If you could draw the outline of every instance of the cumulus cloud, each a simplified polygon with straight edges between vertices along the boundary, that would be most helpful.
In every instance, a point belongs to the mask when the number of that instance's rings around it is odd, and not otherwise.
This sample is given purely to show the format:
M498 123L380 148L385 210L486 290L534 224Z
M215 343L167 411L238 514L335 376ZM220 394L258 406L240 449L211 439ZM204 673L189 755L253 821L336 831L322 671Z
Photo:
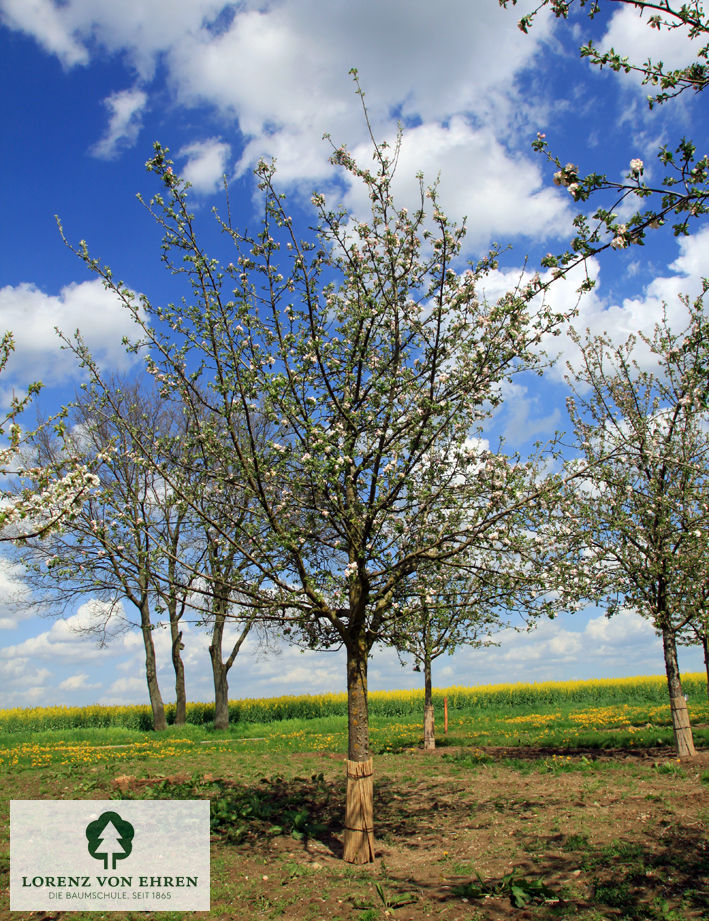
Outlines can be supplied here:
M3 708L28 706L45 703L48 699L52 676L50 669L38 665L29 658L16 657L6 661L0 660L0 704Z
M48 50L63 53L68 64L103 50L123 55L139 75L142 89L125 90L108 98L109 126L93 152L109 157L136 139L157 59L163 61L173 96L182 106L212 109L226 127L237 128L245 143L236 173L246 172L261 156L276 156L282 181L322 182L330 177L329 146L321 140L324 131L353 148L368 143L368 130L348 70L358 67L375 136L390 135L398 119L406 128L400 173L411 181L420 167L432 178L441 170L443 202L459 217L469 216L469 249L484 247L491 236L562 234L569 220L568 204L557 190L542 188L540 167L528 154L528 137L536 128L537 110L517 83L535 63L554 26L553 17L541 15L529 37L516 30L515 19L492 3L475 5L463 0L448 0L441 6L396 0L322 4L319 0L274 0L233 5L219 0L126 0L120 4L103 0L66 0L60 4L41 0L42 9L50 14L55 37ZM193 144L186 175L199 192L214 190L229 152L214 139ZM42 26L18 14L9 22L42 40ZM8 8L20 6L19 0L3 0Z
M97 157L104 159L113 159L124 149L132 146L136 141L142 125L142 116L148 100L147 94L137 87L112 94L103 101L110 114L108 126L104 135L92 148L92 153Z
M16 658L9 661L0 662L0 676L4 682L12 683L17 682L26 682L30 684L40 685L48 679L51 673L47 668L34 666L28 659Z
M247 6L239 10L226 29L216 36L207 28L186 36L172 49L172 73L184 101L203 100L237 115L243 133L264 136L282 126L322 128L361 122L361 117L351 105L352 84L347 72L352 65L358 67L373 117L389 116L394 108L403 119L418 118L425 121L467 110L479 114L499 107L516 74L530 62L549 29L549 20L540 21L539 31L527 39L518 33L508 15L492 4L474 8L463 0L450 0L441 7L390 0L385 4L372 0L357 4L322 4L314 0L280 0L251 9ZM439 66L445 56L446 67Z
M607 30L599 44L600 49L606 51L612 48L622 56L628 56L633 64L642 65L650 59L655 63L663 62L666 70L681 68L694 60L705 42L701 34L694 39L689 38L687 29L656 29L649 26L648 17L632 6L623 4L612 16ZM633 74L629 77L624 74L619 75L625 80L630 79L646 96L653 88L642 84L642 74Z
M180 151L180 156L186 158L186 162L180 171L182 178L190 182L196 191L204 194L208 194L217 190L226 171L228 159L231 151L230 145L215 138L205 140L192 143Z
M147 702L147 687L145 678L135 677L117 678L102 696L100 702L105 705L115 705Z
M80 606L75 614L65 618L57 619L48 630L15 644L0 649L0 660L11 660L15 658L36 660L40 659L52 662L74 662L81 663L87 660L98 661L121 653L124 640L122 635L114 645L104 648L98 646L95 637L90 635L91 628L105 621L108 606L101 602L90 600Z
M89 61L89 53L80 40L73 34L73 30L67 25L63 10L50 0L3 0L0 4L0 15L4 24L11 28L32 36L48 52L57 56L65 66L86 65Z
M709 227L691 236L678 239L679 255L668 266L667 273L660 274L650 280L637 295L624 298L618 304L604 296L602 283L592 294L582 300L579 316L574 325L581 331L588 330L591 335L606 334L618 345L641 330L647 333L660 321L665 307L669 325L678 333L687 326L687 311L682 299L686 295L692 300L701 293L701 278L709 275ZM637 342L636 359L641 367L649 368L654 360L643 342ZM560 342L565 357L574 367L579 360L577 348L566 338Z
M122 343L123 336L135 336L136 329L128 313L116 296L104 288L99 279L65 286L58 295L47 294L32 283L26 283L0 288L0 331L12 330L16 346L3 375L3 380L25 385L34 379L41 379L44 383L53 384L78 376L79 370L75 356L69 350L63 350L55 326L71 337L78 328L87 346L102 367L123 370L127 369L136 357L127 354Z
M462 649L452 659L457 676L467 670L469 676L468 684L483 684L510 681L510 674L520 675L519 680L532 681L582 679L662 673L663 669L662 647L649 621L632 612L624 611L610 619L591 613L563 615L554 620L541 620L536 628L530 632L504 631L497 636L498 647L484 650Z
M499 646L477 649L463 647L434 663L434 682L437 686L505 683L511 680L530 681L582 679L663 673L662 647L649 621L627 610L609 619L592 611L543 621L532 632L505 630L496 636ZM108 704L148 703L142 640L138 631L125 635L108 650L96 650L90 638L68 633L57 625L31 641L0 651L0 682L3 707L65 700L65 695ZM279 655L259 655L256 642L245 645L230 672L229 682L231 699L277 695L285 688L292 694L346 691L344 650L325 652L302 651L282 644ZM185 626L185 653L188 699L208 701L214 699L206 632ZM369 666L369 688L375 690L422 687L422 675L401 664L394 650L375 647ZM173 700L174 674L171 667L168 631L154 631L158 664L158 675L164 700ZM100 685L92 682L88 670L81 669L62 679L49 672L64 663L100 667L110 683L104 692L96 694ZM701 669L701 654L697 648L679 650L683 671ZM118 671L110 672L120 658Z
M11 28L20 29L33 37L49 52L57 55L67 67L88 63L92 54L105 50L125 53L131 64L143 76L152 75L158 55L187 33L198 31L205 24L215 24L213 19L229 6L222 0L151 0L150 4L141 0L121 0L121 4L108 0L0 0L0 7L4 20Z
M589 275L596 280L596 288L579 297L578 289L585 277L585 269L579 266L569 272L567 276L554 282L545 294L545 300L555 311L568 312L578 308L571 325L580 333L592 336L607 335L617 346L640 331L650 333L665 311L670 328L679 333L687 326L688 317L683 297L694 299L701 294L703 277L709 277L709 227L691 236L678 238L677 243L679 252L663 272L658 273L640 288L640 292L617 301L604 290L604 271L598 258L589 258L587 266ZM551 380L560 381L571 370L580 366L581 357L578 349L566 332L556 337L548 337L543 344L555 363L549 373ZM492 301L529 281L534 273L517 267L495 270L480 281L480 293ZM638 340L635 356L639 366L648 370L655 361L646 345ZM548 270L541 276L544 281L552 279Z
M84 673L72 675L58 684L60 690L74 691L77 690L89 690L101 687L100 683L90 683L88 674Z
M23 579L23 567L4 557L0 557L0 630L8 630L13 629L21 622L31 617L33 612L27 603L29 595L29 590Z
M425 124L404 131L397 167L395 189L401 201L413 209L418 205L419 188L416 173L422 171L426 184L431 185L438 181L438 197L443 210L459 223L466 219L466 248L478 251L487 247L491 241L519 235L530 237L540 234L555 238L567 236L571 229L572 214L567 199L554 188L544 187L542 173L538 163L508 150L496 137L491 127L474 128L465 117L456 116L447 125ZM350 187L346 202L353 211L361 213L367 206L367 190L359 183ZM363 143L352 152L365 165L371 156L369 145Z
M502 387L503 398L502 413L503 434L506 443L512 447L516 447L541 436L551 436L560 426L563 416L558 406L548 413L541 394L530 392L528 387L518 382L505 382Z

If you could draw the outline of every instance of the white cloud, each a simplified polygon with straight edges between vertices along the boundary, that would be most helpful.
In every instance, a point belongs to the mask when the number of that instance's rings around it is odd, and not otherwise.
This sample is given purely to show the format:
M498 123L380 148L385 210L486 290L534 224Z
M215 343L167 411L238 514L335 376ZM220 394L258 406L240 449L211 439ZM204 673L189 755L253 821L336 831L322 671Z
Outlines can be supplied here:
M549 18L539 22L539 31L526 38L519 33L509 15L492 4L472 6L464 0L450 0L440 5L411 4L403 0L366 0L358 4L326 4L313 0L285 0L238 12L228 29L216 38L203 29L197 37L191 35L174 49L174 75L185 98L196 96L238 114L242 131L259 136L276 126L305 126L327 130L336 122L355 122L362 136L361 115L350 103L353 89L347 70L357 66L374 119L388 118L395 106L403 118L440 119L467 110L481 115L500 110L516 74L532 60L549 31Z
M38 685L46 681L50 676L51 672L47 668L34 666L28 659L18 658L11 659L13 660L0 662L0 676L4 683L10 684L17 683L26 683Z
M434 684L438 687L453 685L469 686L517 681L567 680L663 673L661 644L650 623L636 614L623 611L609 620L593 611L540 621L534 632L504 631L496 637L501 645L484 649L459 648L453 656L439 659L434 663ZM50 668L69 663L98 665L109 686L98 698L104 704L148 703L144 666L144 655L139 631L124 635L109 650L96 651L90 638L70 635L56 624L36 642L19 644L0 652L0 682L3 706L61 702L69 693L74 701L84 692L86 704L95 701L97 687L83 669L61 680L50 674ZM344 650L316 653L282 645L280 655L259 656L256 642L244 646L229 675L231 699L290 694L346 691ZM207 647L207 634L185 627L188 700L213 701L213 687ZM402 668L395 651L376 647L369 664L369 689L421 688L423 677L408 666ZM170 661L169 632L160 629L154 633L163 700L174 700L174 675ZM679 650L683 671L701 669L701 654L697 648ZM120 671L111 672L120 657Z
M6 661L0 660L0 707L5 708L31 706L37 704L42 704L52 699L50 689L52 674L48 668L39 665L27 658L16 657Z
M78 690L89 690L101 687L100 683L90 683L88 674L84 673L71 675L61 682L58 686L60 690L67 690L71 691Z
M21 622L32 616L33 610L26 604L29 594L29 590L22 578L24 567L11 561L6 557L0 557L0 630L13 629Z
M91 152L96 156L103 159L113 159L124 149L133 145L136 141L142 125L142 115L147 103L148 96L143 90L136 88L115 92L105 99L104 103L110 114L109 123L102 139L94 145Z
M303 180L321 183L332 174L327 161L331 148L320 140L324 131L368 158L370 149L366 125L347 69L357 65L376 137L391 136L397 116L407 121L398 173L411 195L415 195L415 173L422 168L431 182L442 173L441 203L458 218L468 215L469 236L465 246L478 249L492 236L562 234L570 219L566 199L555 190L542 188L541 168L526 155L516 155L506 148L505 140L518 142L519 131L512 132L512 99L516 97L514 78L532 60L546 34L546 23L528 40L516 31L513 21L492 5L483 9L452 0L444 8L393 2L350 5L287 1L237 13L229 28L216 37L205 31L188 36L173 49L170 61L179 98L187 105L210 104L237 121L247 140L237 171L246 171L260 156L276 157L280 182ZM528 105L521 110L534 117Z
M648 24L649 16L643 16L632 6L624 4L614 13L607 30L599 44L601 50L606 51L612 48L622 56L628 56L631 63L642 66L649 59L656 63L662 62L667 70L683 67L695 59L698 51L705 43L701 35L692 40L688 36L688 29L684 28L657 30ZM642 74L627 75L620 73L621 78L632 80L642 91L644 96L653 91L653 87L642 86Z
M620 303L614 303L604 296L602 285L582 302L579 316L573 325L584 332L587 328L592 335L607 334L617 345L640 330L649 333L661 319L665 304L670 327L678 333L687 325L687 311L680 297L686 295L693 299L701 293L701 278L709 275L709 227L691 236L678 239L679 255L668 267L668 273L656 276L636 296L624 298ZM638 341L635 355L640 367L648 367L654 362L646 345ZM577 348L567 339L558 343L563 347L566 359L575 364L578 360Z
M54 699L54 690L47 685L42 684L38 685L33 685L24 681L21 688L14 689L4 688L2 692L2 707L7 708L16 707L21 708L46 705L47 699ZM32 681L32 677L30 673L28 681Z
M106 705L115 705L135 703L144 703L148 702L148 695L147 686L145 678L131 678L127 677L117 679L112 683L105 693L101 695L100 703Z
M97 637L90 634L91 628L104 621L108 606L100 602L92 600L81 605L75 614L68 617L55 620L50 629L20 642L0 649L0 660L11 660L16 657L34 660L41 659L49 661L82 663L87 660L98 660L114 657L124 651L122 642L129 634L121 635L110 647L100 648L97 643Z
M150 0L123 0L119 3L107 0L0 0L0 6L5 22L12 28L20 29L35 38L48 52L56 54L66 66L88 63L90 56L106 51L126 53L131 64L143 77L152 75L157 56L186 34L194 32L228 6L225 0Z
M447 125L425 124L405 131L397 164L396 191L410 208L417 207L419 194L416 173L422 171L427 185L433 184L439 176L438 195L443 210L459 223L466 217L465 250L487 248L491 240L501 240L515 235L563 237L570 233L572 216L567 198L555 188L544 187L542 173L538 162L508 151L498 139L491 127L475 128L463 116L455 116ZM367 204L367 192L362 183L350 188L347 203L355 212L363 212ZM365 165L370 156L370 145L364 144L352 151L360 163Z
M544 413L544 407L539 395L531 392L527 387L517 382L505 382L502 387L503 399L502 407L504 428L503 433L506 443L514 448L541 435L550 435L559 428L562 418L561 410L557 406L549 413Z
M554 620L540 620L536 628L530 632L504 631L496 637L500 647L480 650L462 648L452 659L457 675L467 672L470 678L461 684L482 684L504 682L511 680L534 681L584 679L661 673L663 669L662 647L649 621L632 612L622 611L611 619L587 613L560 616ZM693 661L697 655L685 653Z
M540 15L530 36L521 35L513 17L493 3L472 4L467 0L447 0L442 4L412 4L403 0L365 0L357 4L319 2L315 0L274 0L233 5L219 0L123 0L74 0L41 6L53 16L55 39L47 48L74 48L76 59L109 51L123 55L138 72L142 87L109 96L110 124L94 152L112 157L121 145L135 140L157 58L164 63L172 92L183 106L214 109L227 128L238 128L246 143L237 171L248 170L260 156L277 156L281 181L322 181L331 174L323 132L352 148L368 143L368 131L348 70L358 67L375 136L390 135L398 118L408 127L400 171L410 182L421 167L432 181L441 170L443 203L458 217L467 214L470 228L469 249L484 247L491 236L562 234L569 219L568 203L557 190L542 188L540 165L528 156L528 139L538 127L525 69L535 65L555 25L552 16ZM226 161L226 151L213 140L188 162L187 175L199 191L213 191ZM25 16L23 27L41 41L42 27ZM20 0L5 0L7 6L21 6Z
M34 37L45 50L57 56L65 66L85 65L90 61L88 52L67 27L61 7L57 7L51 0L1 0L0 5L0 14L4 23L9 27L23 32Z
M180 152L180 156L187 158L187 162L180 172L183 179L189 181L197 192L208 194L217 190L225 173L231 148L228 144L216 138L211 138L206 140L193 143L184 148Z
M0 331L10 330L14 333L15 348L2 378L24 385L36 378L50 385L78 376L78 361L70 351L61 349L61 342L55 330L56 326L70 337L79 329L87 346L102 367L124 370L136 359L128 355L122 343L123 336L136 337L136 328L127 311L115 295L105 289L101 281L95 280L67 285L56 295L47 294L29 282L0 288Z
M681 299L685 295L694 300L701 292L701 277L709 277L709 228L705 228L691 236L677 239L679 254L667 267L666 272L655 276L642 287L640 293L617 301L604 291L604 272L597 256L588 260L588 274L597 281L595 288L579 298L578 289L585 276L584 268L579 266L569 272L565 278L554 281L545 295L545 300L555 311L568 312L578 306L578 312L572 321L573 327L583 335L588 331L591 336L606 335L617 345L641 331L647 334L661 321L665 305L668 323L674 331L681 332L687 324L687 311ZM507 268L489 273L480 281L480 292L490 300L495 300L518 285L529 281L533 273L519 268ZM577 369L580 359L578 348L566 334L547 337L544 346L557 361L549 373L552 379L560 381L568 372L567 363ZM640 368L649 368L654 361L647 346L638 341L635 356ZM549 270L541 275L546 282L551 276Z

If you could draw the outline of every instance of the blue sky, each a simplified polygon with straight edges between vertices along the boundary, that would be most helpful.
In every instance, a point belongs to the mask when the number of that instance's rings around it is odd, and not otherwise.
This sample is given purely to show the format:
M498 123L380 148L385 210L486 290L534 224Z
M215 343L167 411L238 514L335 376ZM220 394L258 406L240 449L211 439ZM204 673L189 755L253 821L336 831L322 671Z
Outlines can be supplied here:
M70 355L60 350L55 325L70 334L78 327L104 367L125 370L130 364L120 340L132 330L120 308L63 244L56 228L57 213L71 241L83 240L134 288L158 301L168 290L159 265L159 236L135 196L156 190L144 167L155 139L170 148L178 170L193 183L194 207L208 229L211 206L220 203L221 176L229 176L235 220L253 226L256 216L251 170L259 156L276 157L281 184L300 214L313 189L334 190L324 133L364 155L367 148L366 127L348 70L357 67L377 137L394 137L398 120L404 128L397 192L412 196L418 169L432 182L439 174L441 205L455 217L467 216L466 256L477 259L493 240L507 247L500 268L485 281L489 297L514 286L526 261L533 269L544 252L562 250L575 209L568 193L552 184L553 169L530 146L540 130L562 159L621 179L632 157L644 159L647 177L658 179L657 147L690 133L701 149L708 139L703 99L683 99L650 113L645 90L634 78L594 70L578 56L578 46L590 37L644 60L651 56L678 65L692 52L680 34L659 35L622 4L602 4L606 15L560 22L541 16L527 37L515 25L524 8L503 12L495 0L441 0L436 4L398 0L278 0L229 4L216 0L0 0L2 219L0 223L0 330L13 329L18 349L0 383L0 401L39 378L46 385L40 403L47 413L69 397L82 377ZM41 618L6 600L23 596L22 571L5 558L0 561L0 705L146 701L140 633L124 632L103 649L75 630L91 619L90 601L59 618ZM438 685L606 677L662 672L661 646L647 621L628 613L608 621L596 610L543 623L533 634L506 632L497 648L461 651L436 665ZM591 265L599 283L581 304L578 325L624 339L629 332L652 327L664 300L680 324L679 293L693 294L709 271L709 230L697 223L692 236L679 241L661 230L643 248L605 254ZM287 647L265 656L253 644L242 651L230 675L232 697L345 689L342 655L304 653ZM496 424L514 448L566 426L564 364L575 357L571 342L561 336L559 359L542 380L512 385ZM208 638L193 625L185 635L188 698L206 700L211 696ZM417 687L421 677L401 668L394 653L377 652L371 664L371 688ZM171 698L168 632L156 632L163 697ZM558 304L569 304L580 279L571 279L551 291ZM680 654L684 670L701 670L701 654L696 648ZM356 190L346 186L337 191L355 211L360 203Z

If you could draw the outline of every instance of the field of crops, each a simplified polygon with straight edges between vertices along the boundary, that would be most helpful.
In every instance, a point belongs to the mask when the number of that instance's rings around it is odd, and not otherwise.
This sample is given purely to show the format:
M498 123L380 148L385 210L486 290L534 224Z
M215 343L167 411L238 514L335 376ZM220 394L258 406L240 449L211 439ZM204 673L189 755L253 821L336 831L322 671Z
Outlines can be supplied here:
M665 676L642 676L629 678L582 681L502 684L472 687L455 686L434 691L434 705L440 713L446 697L450 714L522 708L534 711L549 707L590 706L613 708L617 706L650 705L664 706L668 700ZM43 707L0 710L0 734L18 732L35 732L60 729L119 727L143 731L150 730L153 721L148 705L126 706L108 706L94 705L83 707ZM346 717L347 699L344 693L233 700L229 706L230 723L267 723L294 719L307 720L331 717ZM392 718L418 716L423 706L423 690L376 691L369 694L370 716ZM683 687L692 705L707 701L706 676L700 673L684 675ZM187 723L197 726L206 726L213 720L214 706L208 703L190 703L187 707ZM167 704L167 722L174 722L174 705Z
M189 704L187 726L169 726L165 733L150 732L150 708L143 706L67 708L55 707L0 711L0 770L57 765L115 764L136 759L175 762L206 747L213 753L244 752L345 752L347 747L346 695L319 695L234 701L231 705L231 724L228 730L216 732L210 724L213 709L207 704ZM438 745L479 748L489 746L513 748L544 745L563 751L580 748L641 750L673 744L671 720L664 679L658 676L615 680L501 685L475 688L451 687L435 694ZM422 740L422 693L417 691L375 692L370 697L370 737L373 754L393 753L418 747ZM709 706L704 675L693 674L684 679L697 746L709 745ZM448 732L443 731L443 698L448 702Z

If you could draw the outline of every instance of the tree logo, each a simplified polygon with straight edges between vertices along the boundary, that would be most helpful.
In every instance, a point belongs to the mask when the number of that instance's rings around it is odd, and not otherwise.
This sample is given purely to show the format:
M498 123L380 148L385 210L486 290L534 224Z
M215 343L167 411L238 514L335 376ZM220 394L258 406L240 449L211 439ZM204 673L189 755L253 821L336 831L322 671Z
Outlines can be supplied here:
M122 860L129 856L132 850L132 842L134 835L134 827L114 811L106 811L87 826L85 832L88 842L88 850L92 857L103 860L105 870L116 869L116 860Z

